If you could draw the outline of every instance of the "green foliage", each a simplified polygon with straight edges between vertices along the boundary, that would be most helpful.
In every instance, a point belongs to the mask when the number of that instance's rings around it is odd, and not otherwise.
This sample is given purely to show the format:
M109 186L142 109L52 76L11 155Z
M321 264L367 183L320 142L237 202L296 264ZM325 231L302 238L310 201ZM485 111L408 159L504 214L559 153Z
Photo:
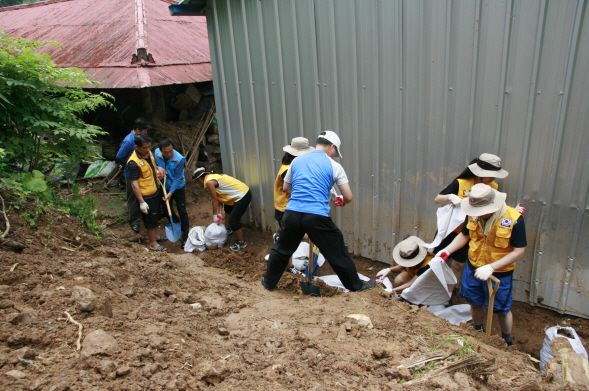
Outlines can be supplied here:
M5 7L16 5L27 4L29 4L40 1L38 0L0 0L0 8Z
M96 197L90 195L84 198L79 194L79 186L75 185L73 188L74 195L71 199L66 201L62 200L57 200L56 203L60 210L70 215L78 218L78 220L88 228L90 232L100 237L101 228L96 221L97 211L95 206L96 204Z
M95 94L86 91L81 87L100 84L92 79L87 73L75 68L58 68L48 55L40 52L45 48L60 45L56 42L48 41L35 41L17 37L12 37L0 30L0 144L5 148L4 157L0 156L0 168L9 161L13 170L16 164L20 167L28 167L32 170L38 169L58 156L69 161L80 161L90 157L91 152L88 147L97 135L104 134L99 127L87 124L81 119L82 115L103 106L112 108L111 95L105 93Z
M456 335L449 335L446 339L436 346L429 349L433 351L437 350L446 344L450 342L455 342L461 347L457 353L458 358L460 359L464 358L468 356L474 352L473 348L474 344L470 338L468 339L462 336Z

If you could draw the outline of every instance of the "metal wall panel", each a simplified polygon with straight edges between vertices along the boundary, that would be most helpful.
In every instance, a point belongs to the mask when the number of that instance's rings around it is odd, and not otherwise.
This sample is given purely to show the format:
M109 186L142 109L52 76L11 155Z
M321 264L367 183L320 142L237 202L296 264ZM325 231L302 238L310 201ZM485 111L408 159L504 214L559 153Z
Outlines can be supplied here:
M216 92L224 169L249 184L254 196L250 212L251 222L265 229L274 230L273 186L284 146L294 137L303 135L313 142L320 131L332 129L342 138L342 164L346 170L356 199L346 208L333 208L333 217L342 230L351 253L390 263L392 247L408 233L430 240L435 232L435 197L473 158L486 151L500 155L510 176L498 182L501 190L508 192L508 205L524 202L528 247L514 274L514 297L518 300L589 318L588 292L583 283L589 276L589 196L589 92L589 27L585 17L587 1L505 0L482 1L474 0L209 0L207 19Z

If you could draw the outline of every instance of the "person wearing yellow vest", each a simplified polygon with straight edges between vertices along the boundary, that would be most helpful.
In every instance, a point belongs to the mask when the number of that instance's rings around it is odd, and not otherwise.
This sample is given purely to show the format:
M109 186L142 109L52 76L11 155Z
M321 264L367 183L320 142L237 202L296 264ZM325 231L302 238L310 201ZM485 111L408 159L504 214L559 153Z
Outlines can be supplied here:
M505 170L501 168L501 159L497 156L492 154L484 153L478 158L473 159L467 167L455 178L453 182L438 194L434 201L437 204L444 205L451 202L454 207L458 207L463 199L467 198L470 190L475 184L482 183L488 185L497 191L498 186L494 178L503 178L507 177L509 173ZM449 256L453 259L449 264L458 280L461 275L468 257L468 243L463 248L459 248ZM430 252L435 254L450 244L462 229L462 225L445 237L441 243ZM454 289L455 285L452 284L448 286L451 293Z
M275 181L274 192L274 196L275 212L274 216L280 228L282 227L282 220L288 200L290 199L290 194L285 192L283 188L284 180L291 163L295 158L304 154L315 150L314 146L310 148L308 139L303 137L297 137L292 139L291 144L287 145L283 147L284 155L282 159L282 165L279 170ZM287 266L286 271L291 273L295 273L295 269L292 262L292 257L291 257ZM275 243L279 238L279 234L275 233L273 237ZM303 240L308 240L308 236L304 235Z
M133 192L138 201L145 227L147 230L150 250L160 252L164 252L168 250L163 246L158 244L158 241L166 241L165 237L156 238L156 230L159 217L160 203L160 187L158 183L157 177L162 178L165 172L163 168L157 166L154 158L150 151L152 138L146 133L141 132L135 135L135 150L131 155L127 162L127 166Z
M463 275L460 296L465 298L471 306L471 312L475 330L482 330L489 298L489 294L486 281L492 274L500 280L500 287L496 294L493 311L498 314L503 337L509 346L513 344L511 337L512 321L511 307L512 301L512 279L515 262L523 257L527 243L525 227L523 216L514 208L505 205L506 193L502 193L484 184L476 184L471 189L467 198L461 201L460 206L467 216L462 229L450 245L435 255L445 258L450 254L462 247L470 241L467 266Z
M215 174L204 169L206 168L197 168L193 174L192 179L197 181L209 190L212 202L213 212L213 221L220 225L223 219L221 213L220 206L222 205L225 212L225 227L229 235L235 232L239 240L229 248L233 251L239 251L247 246L243 236L241 219L251 202L252 197L251 192L248 186L242 182L230 176L222 174Z
M421 239L415 236L411 236L397 244L392 252L393 258L397 265L393 267L384 269L377 273L377 277L382 279L387 276L390 272L401 272L395 277L393 285L393 291L399 293L408 288L414 283L417 278L430 268L429 263L433 257L423 246L425 242Z

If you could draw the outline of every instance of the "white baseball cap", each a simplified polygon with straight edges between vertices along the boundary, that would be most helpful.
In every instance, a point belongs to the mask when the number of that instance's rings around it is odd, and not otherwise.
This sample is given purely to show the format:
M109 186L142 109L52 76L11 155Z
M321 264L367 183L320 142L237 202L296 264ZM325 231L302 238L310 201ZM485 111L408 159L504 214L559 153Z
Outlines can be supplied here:
M337 151L340 158L342 158L341 152L340 151L341 141L337 134L332 131L328 130L319 135L320 138L323 138L329 141L336 146Z

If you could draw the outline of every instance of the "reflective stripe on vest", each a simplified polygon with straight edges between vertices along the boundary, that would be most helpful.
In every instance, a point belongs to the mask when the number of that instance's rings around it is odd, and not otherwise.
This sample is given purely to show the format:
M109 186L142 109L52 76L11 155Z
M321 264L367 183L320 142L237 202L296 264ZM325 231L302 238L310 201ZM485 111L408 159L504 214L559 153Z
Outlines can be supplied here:
M279 171L275 181L274 194L274 199L275 209L284 212L290 196L289 194L284 192L283 189L284 180L283 179L282 174L287 171L290 165L282 165Z
M475 182L474 183L475 178L461 179L457 179L458 183L459 183L458 196L463 199L468 197L468 195L473 186L474 186ZM492 181L489 186L498 191L498 186L496 182ZM464 224L462 224L453 231L456 233L460 233Z
M469 262L476 268L489 264L499 260L513 251L510 241L513 227L521 214L511 207L507 205L507 212L495 223L486 238L478 222L478 217L473 217L469 216L469 220L467 227L470 236L469 251ZM497 272L506 272L515 269L515 263L496 271Z
M140 170L139 186L142 196L149 196L155 194L157 191L157 187L153 173L153 171L148 161L140 157L135 150L127 162L127 165L130 161L134 161L138 166ZM152 154L150 152L149 157L153 165L153 169L156 170L156 163L154 159Z

